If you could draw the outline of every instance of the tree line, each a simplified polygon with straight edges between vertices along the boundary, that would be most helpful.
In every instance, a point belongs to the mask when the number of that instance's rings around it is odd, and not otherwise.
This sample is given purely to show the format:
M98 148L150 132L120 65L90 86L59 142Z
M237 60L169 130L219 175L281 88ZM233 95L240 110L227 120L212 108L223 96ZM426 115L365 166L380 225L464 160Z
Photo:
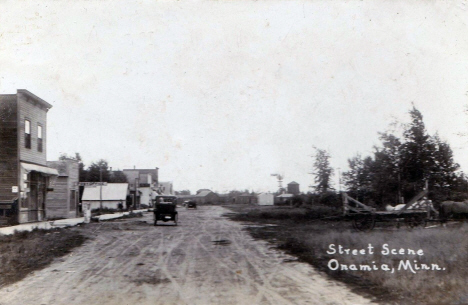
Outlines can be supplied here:
M74 160L78 162L79 170L79 181L82 182L100 182L98 181L113 183L127 183L127 179L123 171L117 170L116 172L115 170L111 171L107 161L103 159L93 162L86 168L79 153L75 153L75 156L70 156L66 154L62 154L59 158L59 160Z
M424 188L426 181L429 187L429 198L437 202L448 200L461 201L467 199L468 183L459 165L454 161L453 152L449 144L441 139L437 133L431 136L427 133L421 112L413 106L409 113L410 119L409 123L403 125L402 131L398 135L395 131L379 132L380 145L374 146L372 155L363 156L359 153L348 159L349 170L343 173L342 178L344 188L349 195L368 205L376 207L382 207L389 203L394 204L407 202ZM330 165L330 155L327 150L316 148L314 167L315 192L311 195L321 198L329 197L337 191L332 187L331 179L334 172Z

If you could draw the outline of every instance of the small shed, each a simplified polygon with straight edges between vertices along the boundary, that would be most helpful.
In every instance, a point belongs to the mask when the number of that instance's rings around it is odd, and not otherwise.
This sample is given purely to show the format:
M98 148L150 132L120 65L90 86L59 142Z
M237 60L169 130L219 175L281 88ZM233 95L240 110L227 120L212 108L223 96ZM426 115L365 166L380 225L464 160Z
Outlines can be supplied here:
M257 195L257 201L258 205L274 205L274 194L270 193L261 193Z
M107 183L107 185L99 186L85 186L85 187L82 199L83 204L87 203L90 204L91 210L99 209L101 206L101 200L102 202L102 208L113 209L118 209L120 203L125 206L127 195L129 194L128 187L128 183ZM101 187L102 189L102 196L101 193Z
M291 204L291 200L294 196L293 194L289 194L285 193L287 194L282 194L276 197L275 200L275 204L278 205L287 205Z

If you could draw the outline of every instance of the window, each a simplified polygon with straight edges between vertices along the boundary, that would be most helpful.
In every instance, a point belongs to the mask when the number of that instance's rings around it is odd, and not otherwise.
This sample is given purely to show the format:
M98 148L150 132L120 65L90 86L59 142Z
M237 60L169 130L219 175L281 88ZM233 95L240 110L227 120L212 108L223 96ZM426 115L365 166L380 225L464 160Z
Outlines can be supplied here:
M25 148L31 148L31 122L29 120L25 120Z
M38 125L38 143L37 150L40 152L44 151L43 150L43 139L42 126L40 125Z

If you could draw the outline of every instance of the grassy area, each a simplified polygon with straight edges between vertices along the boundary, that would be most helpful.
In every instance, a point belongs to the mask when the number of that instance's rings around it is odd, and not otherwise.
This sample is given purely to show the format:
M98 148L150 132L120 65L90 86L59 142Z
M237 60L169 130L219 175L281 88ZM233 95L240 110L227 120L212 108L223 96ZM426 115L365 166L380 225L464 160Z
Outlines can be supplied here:
M229 215L236 220L243 221L253 221L276 220L300 220L304 221L322 219L333 219L341 216L342 212L334 208L323 206L316 206L304 208L292 208L288 206L262 206L240 205L230 205L225 207L227 207L236 212L237 213Z
M35 230L31 232L22 232L12 235L0 236L0 287L13 283L22 279L32 272L43 268L52 262L54 258L63 256L70 252L73 248L79 246L85 241L85 237L75 230L69 229L57 229L55 230Z
M248 228L254 237L270 240L282 249L313 265L318 269L325 272L332 277L347 283L356 290L375 296L378 300L402 304L468 304L468 291L465 286L468 281L468 241L465 237L468 233L468 225L456 227L421 229L398 229L394 226L378 227L373 232L357 232L351 229L351 223L343 221L311 220L321 218L332 213L323 213L319 207L314 214L314 209L284 209L285 216L278 216L281 210L275 207L266 208L238 207L231 208L239 214L231 214L230 217L236 220L278 224L276 226L256 227ZM357 249L357 255L347 254L344 249ZM416 270L425 264L432 270ZM396 249L396 254L387 253L387 249ZM441 270L433 270L433 264L437 264ZM340 244L343 249L342 254L338 252ZM378 270L366 271L367 267ZM386 265L390 271L383 271ZM341 270L345 265L349 270ZM354 265L358 271L351 270ZM372 248L369 252L369 243Z

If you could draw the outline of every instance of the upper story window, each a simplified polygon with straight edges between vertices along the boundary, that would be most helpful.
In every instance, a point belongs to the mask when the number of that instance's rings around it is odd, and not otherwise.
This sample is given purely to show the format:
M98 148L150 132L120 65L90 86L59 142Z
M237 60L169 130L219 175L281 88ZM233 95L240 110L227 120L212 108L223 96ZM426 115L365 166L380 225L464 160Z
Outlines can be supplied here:
M43 129L41 125L38 125L38 143L37 150L40 152L44 151L43 150Z
M25 122L25 148L31 148L31 123L30 121L26 119Z

